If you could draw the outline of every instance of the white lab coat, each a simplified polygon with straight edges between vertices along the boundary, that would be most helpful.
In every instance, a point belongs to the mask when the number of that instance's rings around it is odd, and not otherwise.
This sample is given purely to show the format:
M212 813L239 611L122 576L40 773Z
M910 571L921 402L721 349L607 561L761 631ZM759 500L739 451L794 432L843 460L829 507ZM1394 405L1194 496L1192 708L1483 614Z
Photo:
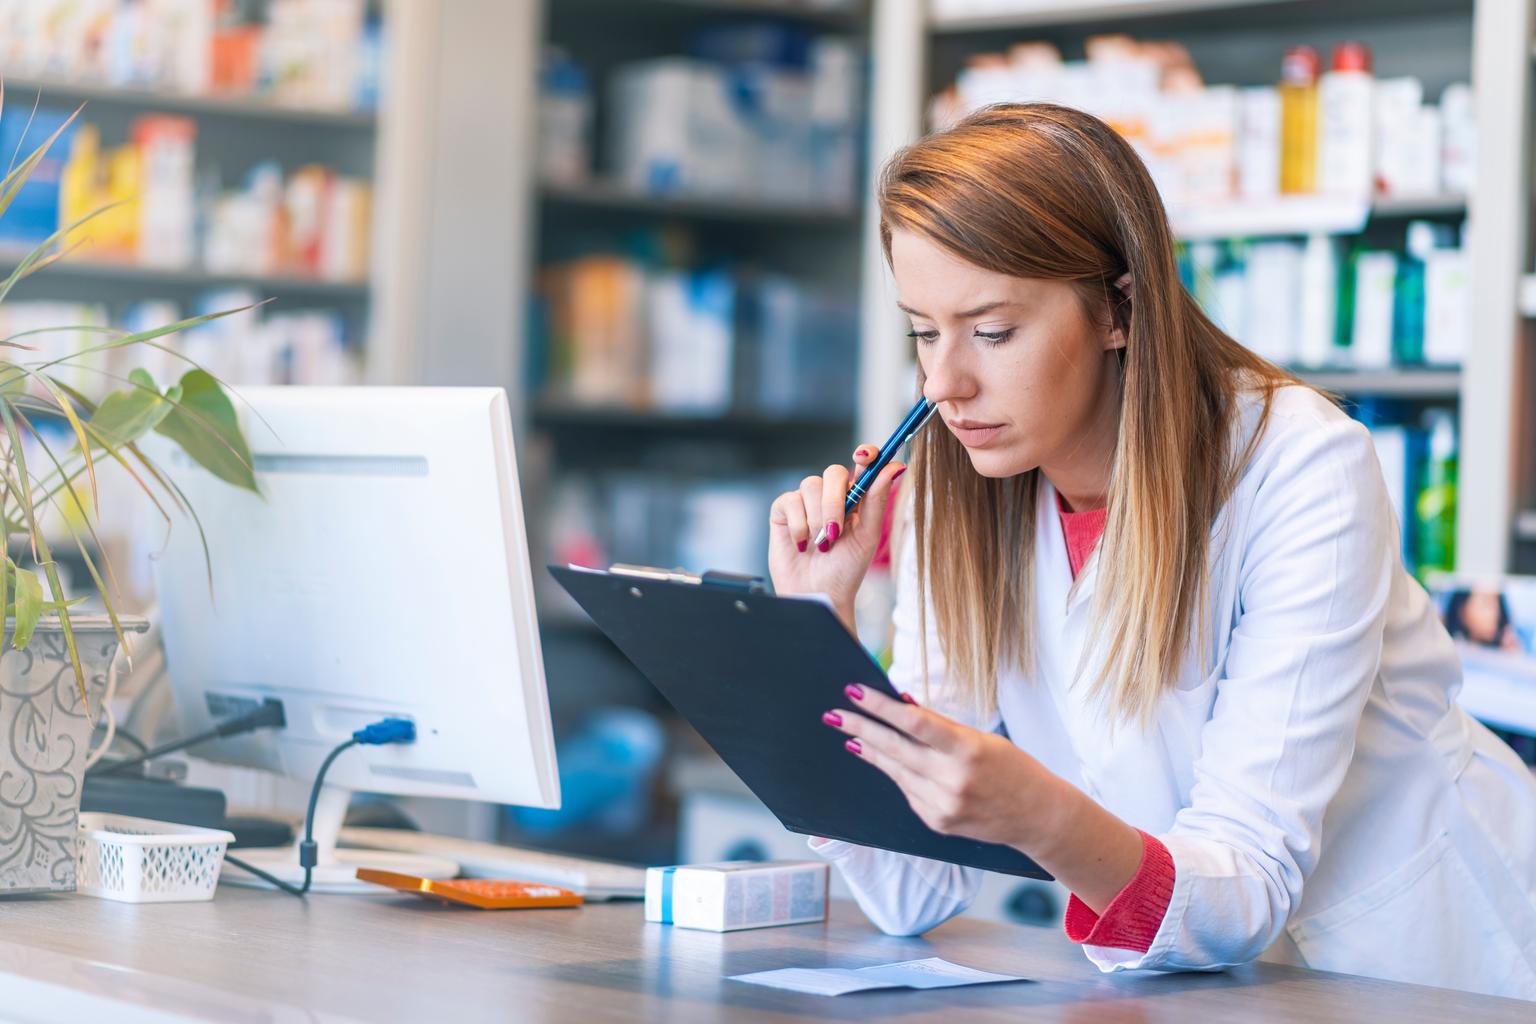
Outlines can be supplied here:
M1087 956L1104 971L1213 969L1261 958L1322 969L1536 999L1536 781L1514 753L1454 702L1461 678L1457 653L1424 589L1403 569L1396 523L1368 432L1313 392L1293 387L1279 391L1266 434L1215 527L1209 611L1210 674L1191 664L1163 699L1153 725L1115 728L1073 679L1090 621L1097 557L1090 559L1074 592L1053 489L1040 487L1036 529L1039 678L1000 672L997 715L978 722L946 694L944 661L929 604L929 704L980 728L1004 730L1013 741L1129 823L1163 840L1175 863L1176 881L1163 922L1146 954L1085 945ZM980 871L843 843L811 844L838 867L868 917L889 934L920 934L966 908L981 883ZM921 698L914 544L904 543L900 560L891 681ZM1238 428L1247 437L1256 421L1257 401L1245 398Z

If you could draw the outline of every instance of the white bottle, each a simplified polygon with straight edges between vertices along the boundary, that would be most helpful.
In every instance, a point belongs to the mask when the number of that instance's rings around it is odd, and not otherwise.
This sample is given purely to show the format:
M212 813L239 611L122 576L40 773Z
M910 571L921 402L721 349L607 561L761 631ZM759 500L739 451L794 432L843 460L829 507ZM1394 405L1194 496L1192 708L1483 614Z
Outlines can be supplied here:
M1329 194L1368 197L1373 189L1372 147L1374 131L1372 111L1373 80L1370 52L1363 43L1347 42L1335 46L1332 56L1332 68L1320 77L1319 89L1319 190Z

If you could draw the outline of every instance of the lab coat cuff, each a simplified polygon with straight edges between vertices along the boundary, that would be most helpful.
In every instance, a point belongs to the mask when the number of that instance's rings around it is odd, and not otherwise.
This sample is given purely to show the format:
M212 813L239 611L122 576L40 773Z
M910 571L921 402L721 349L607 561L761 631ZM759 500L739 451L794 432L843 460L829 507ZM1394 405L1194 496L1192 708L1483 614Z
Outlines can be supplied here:
M1139 831L1144 852L1138 870L1100 915L1096 914L1074 894L1070 898L1064 922L1066 933L1072 941L1082 944L1145 953L1150 947L1166 914L1175 884L1176 874L1174 862L1165 845L1153 836Z
M1086 941L1082 947L1087 956L1102 972L1115 973L1124 971L1190 969L1186 967L1173 968L1168 962L1178 939L1193 890L1193 875L1178 866L1182 858L1179 838L1170 836L1155 840L1162 848L1174 866L1168 900L1155 934L1144 951L1096 945Z

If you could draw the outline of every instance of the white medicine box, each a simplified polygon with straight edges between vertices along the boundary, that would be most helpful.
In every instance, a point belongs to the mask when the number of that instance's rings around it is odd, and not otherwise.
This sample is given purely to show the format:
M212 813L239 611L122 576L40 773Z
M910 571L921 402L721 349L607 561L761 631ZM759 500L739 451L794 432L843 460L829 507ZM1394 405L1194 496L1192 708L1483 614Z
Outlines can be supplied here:
M828 867L825 863L805 861L782 861L760 862L739 861L649 868L646 877L645 914L647 921L713 931L724 931L822 921L826 918Z

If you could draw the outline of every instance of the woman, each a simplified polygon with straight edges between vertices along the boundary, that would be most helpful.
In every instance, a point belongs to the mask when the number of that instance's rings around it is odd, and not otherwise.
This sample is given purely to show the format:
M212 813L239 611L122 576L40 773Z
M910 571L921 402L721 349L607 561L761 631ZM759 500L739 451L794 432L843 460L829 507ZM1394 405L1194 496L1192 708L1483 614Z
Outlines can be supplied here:
M1453 638L1481 646L1513 652L1522 652L1522 647L1504 595L1495 588L1456 589L1450 596L1444 618L1448 632Z
M915 444L910 536L900 546L892 678L907 704L856 687L823 720L847 736L848 753L885 771L932 829L1020 848L1072 891L1065 928L1101 969L1213 969L1262 957L1320 968L1536 999L1536 783L1511 751L1457 707L1457 654L1428 597L1400 564L1398 532L1369 435L1326 399L1220 332L1179 285L1170 228L1151 179L1129 146L1100 120L1059 106L1014 104L985 110L895 156L880 185L881 239L918 349L921 389L943 416ZM854 596L872 555L893 482L907 467L892 463L848 523L841 512L850 470L836 465L775 500L770 517L770 571L779 593L824 592L852 629ZM978 871L833 841L811 840L839 869L870 919L890 934L919 934L964 909L981 883ZM854 453L855 472L876 454L867 444ZM831 539L819 551L808 543L824 524Z

